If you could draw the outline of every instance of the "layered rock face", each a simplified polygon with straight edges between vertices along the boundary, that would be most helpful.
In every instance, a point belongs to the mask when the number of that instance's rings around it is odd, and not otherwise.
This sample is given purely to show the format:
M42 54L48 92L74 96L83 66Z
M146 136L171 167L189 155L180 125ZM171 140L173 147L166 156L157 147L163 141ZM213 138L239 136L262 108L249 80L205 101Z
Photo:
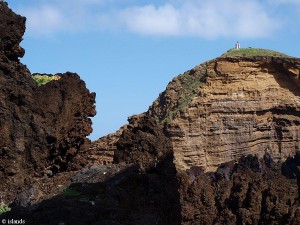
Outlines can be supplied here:
M121 129L116 132L117 133L109 134L97 140L92 142L90 148L86 151L83 153L88 160L89 161L89 165L99 164L99 163L103 165L112 164L115 152L117 149L116 144L119 139L121 134L122 134L123 129Z
M89 92L84 83L77 74L71 73L60 74L61 79L49 83L40 87L36 86L29 71L26 66L19 62L19 57L24 56L24 50L19 46L25 29L25 18L17 15L8 8L6 3L0 2L0 102L0 170L1 202L3 197L12 200L8 195L13 195L26 183L30 183L32 176L51 176L58 172L77 169L81 167L83 163L77 156L81 150L88 148L89 140L85 137L92 132L90 117L95 116L95 94ZM10 193L3 193L7 190Z
M275 159L284 159L290 155L294 155L295 151L299 149L300 119L299 76L300 60L293 58L255 57L247 58L221 57L200 65L173 79L169 84L167 88L154 103L150 108L148 114L167 124L166 129L173 145L176 166L180 169L187 169L193 166L200 166L209 171L215 170L221 163L238 159L243 155L256 154L262 157L267 151Z

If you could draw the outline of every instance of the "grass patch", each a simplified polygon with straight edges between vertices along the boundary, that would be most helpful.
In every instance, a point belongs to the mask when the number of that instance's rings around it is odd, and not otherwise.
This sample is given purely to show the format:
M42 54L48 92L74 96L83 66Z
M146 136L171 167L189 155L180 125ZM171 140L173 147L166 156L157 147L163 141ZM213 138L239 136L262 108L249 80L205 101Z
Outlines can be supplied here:
M35 82L37 86L41 86L46 84L54 80L59 80L61 77L59 75L45 74L34 73L33 75L32 73L32 77Z
M0 215L5 213L11 211L11 208L2 203L0 205Z
M63 191L63 196L66 197L75 199L84 200L89 201L87 200L95 199L95 197L94 193L90 193L82 187L82 184L73 184L67 188Z
M258 48L242 48L238 49L231 49L229 50L220 57L253 57L260 56L277 57L292 57L287 55L286 54L271 50Z
M63 195L66 197L77 197L81 195L81 193L75 189L71 188L66 188L68 189L64 190Z

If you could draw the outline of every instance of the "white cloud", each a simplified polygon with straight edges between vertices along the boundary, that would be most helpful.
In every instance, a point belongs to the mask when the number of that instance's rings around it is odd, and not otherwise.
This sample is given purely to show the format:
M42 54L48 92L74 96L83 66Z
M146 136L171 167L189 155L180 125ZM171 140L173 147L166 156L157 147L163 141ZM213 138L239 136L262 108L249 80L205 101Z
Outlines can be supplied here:
M91 30L109 28L127 29L132 32L145 35L162 36L195 36L207 38L228 37L243 37L250 38L265 37L272 34L278 28L279 24L277 19L270 16L267 12L267 6L256 0L247 0L243 1L235 0L202 0L201 2L196 0L170 0L164 4L158 5L151 4L145 5L133 6L126 5L118 8L120 0L68 0L62 1L54 0L50 1L44 0L38 6L32 7L27 6L20 11L28 18L28 28L32 35L44 35L52 34L63 31L72 31Z
M204 37L209 38L213 38L221 36L226 37L246 37L251 38L262 37L270 35L278 26L277 20L272 18L266 13L258 2L252 1L222 0L224 1L212 0L205 0L200 3L197 1L187 1L183 2L176 8L169 4L158 7L151 5L126 9L125 13L121 15L127 26L131 30L142 34L161 35L183 35Z
M157 35L176 35L180 34L180 14L172 5L167 4L163 6L156 8L155 6L151 5L140 7L129 8L119 12L119 15L121 19L129 29L135 32L144 34Z
M60 32L75 32L92 29L95 26L94 21L97 16L96 12L94 10L100 7L100 8L111 2L116 0L66 0L62 1L56 0L48 1L50 0L42 0L38 3L35 3L30 6L24 4L24 6L18 9L18 12L23 15L26 16L27 20L26 24L27 28L27 33L33 36L52 36Z
M42 32L46 34L50 34L55 32L64 27L63 18L63 14L56 8L50 5L42 5L42 6L35 9L25 9L23 12L25 16L27 16L27 24L28 31L26 31L34 34Z

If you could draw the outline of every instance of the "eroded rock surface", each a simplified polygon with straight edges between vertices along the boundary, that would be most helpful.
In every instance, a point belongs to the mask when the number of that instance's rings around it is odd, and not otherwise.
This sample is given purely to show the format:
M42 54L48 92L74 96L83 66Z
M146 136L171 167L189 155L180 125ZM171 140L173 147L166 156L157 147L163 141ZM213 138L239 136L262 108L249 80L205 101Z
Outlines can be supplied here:
M114 133L110 134L100 138L97 140L92 142L90 148L86 151L83 153L85 158L87 158L89 165L99 164L99 163L104 165L113 163L114 156L115 152L117 149L116 144L122 134L124 127L123 127Z
M195 175L195 168L187 173L180 173L181 195L182 217L182 224L247 224L295 224L299 223L300 217L299 212L300 208L299 203L299 170L297 173L297 166L299 166L299 153L294 157L290 157L283 165L274 163L268 154L265 155L264 160L260 159L256 156L243 156L236 164L232 162L221 165L215 173L204 173L200 171ZM293 177L286 176L293 173Z
M181 224L179 188L176 176L176 169L173 163L173 159L171 143L163 133L163 127L150 118L144 117L136 116L130 119L130 128L121 135L118 141L118 149L115 155L115 160L120 164L93 166L84 168L76 173L73 171L71 176L64 176L65 180L62 184L65 185L65 190L58 191L52 186L53 192L57 194L52 198L30 206L24 206L20 205L13 207L12 211L4 215L0 218L22 218L32 225L47 224L53 224L96 225L100 224L115 225L150 225L154 224L161 225L177 225ZM28 192L24 192L19 198L24 202L28 197ZM37 184L36 189L45 192L44 188ZM58 178L64 174L61 173L54 177ZM46 179L44 183L49 187ZM45 222L45 218L50 218L46 221ZM143 147L139 147L141 143Z
M187 169L193 166L200 166L209 171L213 171L222 163L233 160L237 160L243 155L256 154L262 157L267 151L275 160L284 159L299 149L300 119L299 115L300 105L299 76L300 60L295 58L254 57L250 58L225 58L221 57L200 65L173 79L165 90L149 109L148 115L162 122L166 123L167 131L173 145L176 166L181 169Z
M9 9L6 3L0 2L0 125L1 138L0 143L0 201L9 202L13 199L15 194L21 190L23 186L31 182L32 177L51 176L58 172L79 169L85 163L76 157L80 152L89 147L89 140L85 137L92 132L90 117L95 116L95 94L89 92L84 83L77 74L71 73L60 74L61 78L38 88L32 78L30 71L18 59L24 55L24 50L19 46L25 29L25 18L17 15Z

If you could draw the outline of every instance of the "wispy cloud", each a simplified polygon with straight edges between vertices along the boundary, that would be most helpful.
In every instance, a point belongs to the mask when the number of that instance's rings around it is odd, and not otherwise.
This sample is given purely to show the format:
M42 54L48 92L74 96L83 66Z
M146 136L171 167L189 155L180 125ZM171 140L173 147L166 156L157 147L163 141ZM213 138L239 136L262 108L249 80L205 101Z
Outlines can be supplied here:
M299 4L300 6L300 0L268 0L272 3L276 3L285 4Z
M44 0L31 6L24 6L20 11L27 17L29 32L33 35L51 35L64 31L72 31L91 30L107 28L116 28L120 30L125 29L138 34L157 36L193 36L206 38L229 37L239 37L252 38L265 37L273 34L279 27L278 19L267 13L267 6L260 1L252 0L246 0L242 2L238 0L205 0L201 1L193 0L170 0L158 5L151 4L143 5L133 5L134 1L130 4L118 8L119 0L68 0L62 1L54 0L50 1Z
M27 17L27 31L30 35L42 37L55 35L61 32L76 32L84 30L90 30L100 25L100 20L96 20L99 16L97 9L101 10L107 4L116 0L66 0L62 1L56 0L48 1L50 0L42 0L38 2L33 1L32 4L25 4L20 7L18 11L23 15Z
M270 17L259 3L254 1L245 1L241 2L236 0L224 0L222 1L210 0L204 1L185 1L177 7L170 4L156 7L152 5L131 8L127 9L120 13L127 27L131 30L138 33L154 35L183 35L204 37L209 38L213 38L221 36L230 37L262 37L270 35L278 26L278 21Z
M150 5L139 7L134 7L126 9L117 13L120 15L118 15L125 24L125 26L131 30L131 31L143 34L152 35L179 35L181 26L181 16L179 11L175 9L172 5L166 4L167 5L157 7Z
M23 14L27 17L27 28L28 28L27 32L34 34L32 35L38 34L42 34L47 35L52 34L64 28L66 25L64 22L64 14L58 9L57 8L50 5L45 4L40 6L36 8L26 8L23 10Z

